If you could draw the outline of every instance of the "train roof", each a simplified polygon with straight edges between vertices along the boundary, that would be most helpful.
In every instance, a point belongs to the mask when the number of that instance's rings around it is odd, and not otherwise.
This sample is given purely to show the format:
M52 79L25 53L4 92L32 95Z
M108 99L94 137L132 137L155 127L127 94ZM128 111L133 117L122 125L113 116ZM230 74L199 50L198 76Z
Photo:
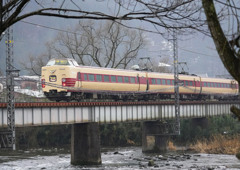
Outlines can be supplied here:
M148 72L149 75L154 75L160 74L162 75L171 77L174 76L173 73L166 73L152 72L144 70L134 70L128 69L110 68L102 67L90 66L78 65L76 61L74 59L70 58L58 59L54 58L50 60L46 66L51 66L53 63L53 61L59 61L64 60L69 62L69 64L68 65L62 64L62 66L73 66L78 68L93 69L99 70L112 71L112 70L117 71L125 72L138 73L144 73ZM179 74L179 77L191 78L194 77L201 77L202 80L206 80L219 81L226 80L231 81L235 79L218 78L204 77L199 76L201 75L189 74ZM60 63L59 65L61 65Z

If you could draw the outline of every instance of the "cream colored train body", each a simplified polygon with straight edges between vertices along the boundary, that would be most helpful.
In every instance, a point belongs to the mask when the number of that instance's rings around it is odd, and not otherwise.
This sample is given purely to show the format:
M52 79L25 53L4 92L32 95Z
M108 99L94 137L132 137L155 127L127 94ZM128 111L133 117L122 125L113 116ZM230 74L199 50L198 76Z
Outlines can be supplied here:
M103 99L127 100L136 99L140 100L157 99L169 99L173 98L174 90L174 78L173 74L160 73L117 69L83 66L79 66L75 60L71 59L51 59L45 67L42 67L42 88L44 93L49 99L58 101L63 100L69 101L72 100L79 100L95 98L105 100ZM179 90L181 99L187 99L226 98L234 98L238 92L238 85L235 80L211 78L202 78L198 76L184 75L180 75L179 77L181 84Z

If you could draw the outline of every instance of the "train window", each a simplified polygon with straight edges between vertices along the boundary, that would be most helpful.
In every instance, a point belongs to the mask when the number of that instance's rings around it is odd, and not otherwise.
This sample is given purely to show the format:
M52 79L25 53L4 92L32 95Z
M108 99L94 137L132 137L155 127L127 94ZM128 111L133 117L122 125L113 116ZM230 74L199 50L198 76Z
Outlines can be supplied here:
M111 76L111 82L116 82L116 76Z
M163 79L162 82L163 86L164 85L166 84L166 80Z
M93 74L90 74L88 75L89 81L95 81L94 76Z
M210 87L211 87L211 83L209 81L207 86Z
M124 77L124 81L125 83L129 83L129 77Z
M109 75L104 75L104 82L109 82Z
M102 75L96 75L96 81L97 81L101 82L102 80Z
M78 80L81 80L81 74L82 73L78 72Z
M185 86L188 86L189 84L189 82L187 81L185 81Z
M189 83L189 86L193 86L193 82L191 80Z
M174 80L172 80L172 85L174 85Z
M167 80L167 85L170 85L171 84L170 80Z
M152 79L152 84L156 84L156 80L154 79Z
M87 74L84 74L84 80L86 80L87 82L88 78Z
M69 60L55 60L55 65L70 65L68 61Z
M207 83L205 81L204 83L204 87L207 87Z
M157 79L157 84L161 84L161 80L159 79Z
M130 79L130 83L135 83L135 77L131 77Z
M123 81L122 76L118 76L117 78L119 83L122 83Z

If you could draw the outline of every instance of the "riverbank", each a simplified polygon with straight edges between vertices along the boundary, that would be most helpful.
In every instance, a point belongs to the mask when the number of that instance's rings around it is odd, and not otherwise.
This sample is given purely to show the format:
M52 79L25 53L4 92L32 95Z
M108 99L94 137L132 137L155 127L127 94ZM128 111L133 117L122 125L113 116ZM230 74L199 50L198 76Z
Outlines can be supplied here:
M193 144L190 145L190 149L191 149L199 153L218 154L224 154L235 155L240 152L240 135L229 136L223 135L215 135L208 139L208 140L206 139L198 140Z

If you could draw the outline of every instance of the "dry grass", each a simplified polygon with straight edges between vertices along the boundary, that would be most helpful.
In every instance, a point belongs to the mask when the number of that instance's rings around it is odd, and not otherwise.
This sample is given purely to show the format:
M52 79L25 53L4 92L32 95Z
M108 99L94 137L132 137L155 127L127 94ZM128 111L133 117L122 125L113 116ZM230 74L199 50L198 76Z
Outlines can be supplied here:
M237 154L240 150L240 135L237 135L232 137L221 135L215 135L217 136L213 136L210 140L200 140L198 141L194 144L190 146L190 148L196 151L201 153L218 154Z
M168 141L168 146L167 146L169 150L174 151L176 151L177 147L176 149L176 145L175 147L172 141Z

